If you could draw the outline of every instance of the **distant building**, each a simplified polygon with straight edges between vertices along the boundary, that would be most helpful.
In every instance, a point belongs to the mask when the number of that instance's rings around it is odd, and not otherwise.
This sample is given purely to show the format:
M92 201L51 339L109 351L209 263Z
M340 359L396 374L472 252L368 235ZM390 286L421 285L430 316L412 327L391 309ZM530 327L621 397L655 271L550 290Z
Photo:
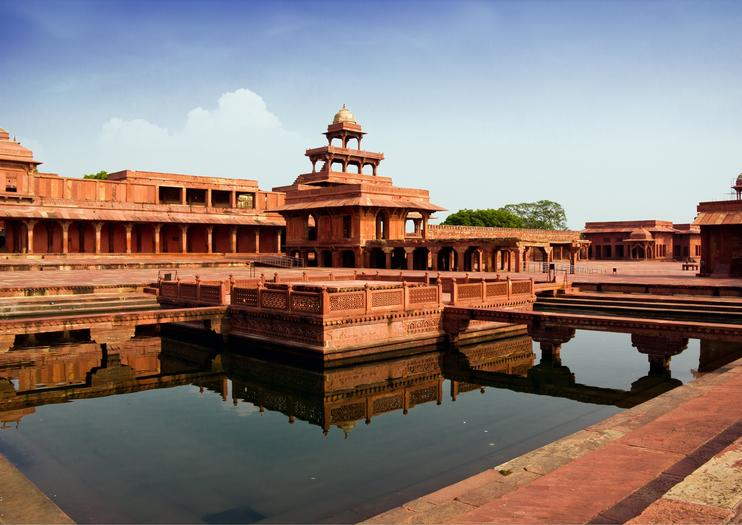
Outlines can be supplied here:
M701 202L697 208L698 214L694 223L700 230L703 245L700 269L700 275L705 276L734 277L742 277L742 174L741 172L731 186L737 198L723 201Z
M582 232L583 238L591 242L588 251L589 258L600 260L682 260L701 256L701 237L699 228L694 224L674 224L670 221L650 220L640 221L619 221L587 222Z
M586 254L586 242L580 239L580 232L519 229L428 225L431 214L444 209L430 202L428 190L395 187L390 178L379 176L378 168L385 155L361 149L361 142L365 134L351 112L343 106L337 113L324 134L329 142L326 146L308 149L305 153L312 165L312 172L299 175L291 186L278 187L273 190L286 193L285 204L276 209L286 220L286 249L288 255L302 259L310 266L476 271L522 270L529 261L543 262L555 260L576 261Z
M283 203L283 194L261 191L255 180L231 179L126 170L110 174L107 180L68 178L49 173L41 173L31 151L10 138L5 130L0 129L0 253L33 254L157 254L228 253L275 254L282 251L281 238L284 223L281 216L269 210Z

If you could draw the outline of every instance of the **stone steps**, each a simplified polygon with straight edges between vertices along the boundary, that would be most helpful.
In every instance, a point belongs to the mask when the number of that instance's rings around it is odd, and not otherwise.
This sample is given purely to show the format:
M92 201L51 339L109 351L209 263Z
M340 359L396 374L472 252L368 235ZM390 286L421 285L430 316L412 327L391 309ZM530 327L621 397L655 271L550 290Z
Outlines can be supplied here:
M582 314L589 313L597 315L646 318L672 320L697 321L731 324L742 324L742 310L735 306L721 306L714 308L707 305L699 305L676 303L648 303L629 301L600 301L565 298L539 298L534 306L534 310L546 312L556 312Z
M97 296L97 294L87 294L72 296L61 296L55 297L51 296L39 297L32 300L18 301L16 305L9 301L0 302L0 320L72 315L83 315L114 312L124 312L155 309L159 308L156 298L149 294L143 294L131 293L118 296Z

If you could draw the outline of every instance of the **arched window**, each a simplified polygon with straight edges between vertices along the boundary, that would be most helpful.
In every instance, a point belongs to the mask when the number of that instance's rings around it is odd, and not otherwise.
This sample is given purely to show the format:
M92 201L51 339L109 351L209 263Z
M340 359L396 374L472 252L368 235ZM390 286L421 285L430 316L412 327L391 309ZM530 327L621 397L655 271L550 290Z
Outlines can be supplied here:
M369 163L367 163L363 165L362 173L368 175L373 175L373 165Z
M338 172L344 172L343 165L342 161L338 160L334 160L331 165L331 171Z
M314 216L310 214L307 219L307 239L311 241L317 240L317 231L316 220Z
M349 173L358 174L362 173L361 172L360 165L356 163L348 163L346 171Z

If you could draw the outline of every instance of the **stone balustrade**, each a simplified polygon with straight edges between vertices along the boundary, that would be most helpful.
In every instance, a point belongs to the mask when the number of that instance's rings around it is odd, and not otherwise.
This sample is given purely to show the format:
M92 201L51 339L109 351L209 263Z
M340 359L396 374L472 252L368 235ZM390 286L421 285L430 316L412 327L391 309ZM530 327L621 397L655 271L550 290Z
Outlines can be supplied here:
M337 317L378 313L403 312L440 307L443 303L441 285L428 285L407 283L380 285L367 282L363 285L354 284L344 285L339 281L338 287L325 284L281 283L266 283L251 287L233 286L230 305L233 309L250 308L327 317Z
M228 304L228 299L229 283L224 281L206 281L198 279L192 281L159 281L159 286L158 301L162 303L171 303L208 306Z

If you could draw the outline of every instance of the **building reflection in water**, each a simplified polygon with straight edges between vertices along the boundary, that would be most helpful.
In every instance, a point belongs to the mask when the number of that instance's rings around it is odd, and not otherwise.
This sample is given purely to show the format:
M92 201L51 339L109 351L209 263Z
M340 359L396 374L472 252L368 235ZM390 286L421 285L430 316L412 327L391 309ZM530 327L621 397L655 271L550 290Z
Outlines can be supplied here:
M268 355L258 349L251 350L224 348L220 341L206 339L190 332L176 332L165 337L157 335L139 337L111 349L81 339L78 334L63 334L56 342L37 346L31 340L25 348L0 355L0 428L17 428L22 418L35 412L35 407L81 399L185 385L195 385L201 389L216 392L226 401L230 395L233 403L250 402L260 409L284 413L291 424L298 419L320 427L325 435L334 425L347 435L362 421L369 425L377 415L398 411L404 414L418 405L444 402L444 381L450 381L448 396L453 401L466 392L483 391L485 387L567 398L587 403L614 405L626 409L678 386L682 382L670 376L670 359L687 348L687 340L670 336L631 335L632 346L648 357L647 374L633 382L628 390L580 384L570 369L562 364L561 351L574 336L574 330L567 328L532 330L528 333L444 351L427 351L379 361L326 368ZM740 343L702 341L697 374L708 372L741 356ZM533 342L539 344L541 356L537 363Z

